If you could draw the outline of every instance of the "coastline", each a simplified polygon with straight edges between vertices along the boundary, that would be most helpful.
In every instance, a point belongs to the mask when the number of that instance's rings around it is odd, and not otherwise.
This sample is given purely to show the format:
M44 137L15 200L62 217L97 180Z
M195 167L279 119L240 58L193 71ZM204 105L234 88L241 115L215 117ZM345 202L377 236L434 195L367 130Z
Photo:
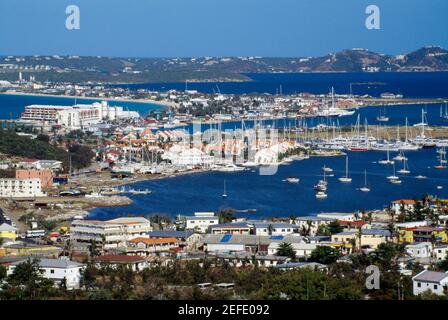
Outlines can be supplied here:
M1 95L11 95L24 96L47 97L73 99L88 100L107 101L128 102L146 104L151 104L158 105L165 108L170 107L176 107L177 104L167 101L161 101L149 99L136 99L124 98L120 97L119 99L111 98L92 97L80 96L61 95L53 94L28 93L23 92L11 91L7 91L5 92L0 92Z

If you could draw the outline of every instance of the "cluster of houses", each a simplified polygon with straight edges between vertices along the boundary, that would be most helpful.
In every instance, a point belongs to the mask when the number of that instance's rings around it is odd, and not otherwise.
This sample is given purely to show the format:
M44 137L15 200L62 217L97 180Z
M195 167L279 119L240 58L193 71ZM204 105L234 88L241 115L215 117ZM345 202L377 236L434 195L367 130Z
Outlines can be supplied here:
M274 221L235 219L230 222L220 223L220 219L214 212L197 212L193 216L179 217L175 225L168 225L162 230L154 230L155 225L144 217L124 217L106 221L92 220L74 220L71 224L69 233L71 248L70 259L48 259L50 253L57 257L52 251L27 251L28 255L44 257L40 262L44 275L60 282L63 278L67 288L75 288L79 286L79 277L86 258L91 257L92 261L98 265L106 264L110 266L126 265L136 271L151 267L155 264L168 265L175 259L193 259L210 256L236 267L254 265L285 270L304 268L323 271L327 270L327 265L308 261L313 251L320 246L328 246L339 250L343 256L337 261L350 263L349 257L362 251L369 252L377 249L380 244L388 242L396 242L405 244L406 255L398 258L401 274L412 275L412 264L417 263L426 269L413 277L414 295L428 290L436 294L444 294L448 281L448 273L430 271L431 266L447 258L448 252L448 232L446 228L447 216L439 216L438 225L425 221L396 223L392 230L389 223L361 220L356 213L322 213L315 216L307 216ZM25 259L22 254L11 247L7 256L0 258L0 262L8 266L8 272L12 272L15 265ZM282 243L290 244L299 262L291 261L290 257L278 255L278 249ZM0 237L15 241L14 228L2 223L0 227ZM323 236L321 230L336 223L342 231Z

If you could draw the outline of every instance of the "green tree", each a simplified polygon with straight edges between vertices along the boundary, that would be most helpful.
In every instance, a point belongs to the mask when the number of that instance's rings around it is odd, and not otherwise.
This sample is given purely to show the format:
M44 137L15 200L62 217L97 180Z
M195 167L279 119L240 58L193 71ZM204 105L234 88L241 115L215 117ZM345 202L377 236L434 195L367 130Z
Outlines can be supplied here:
M333 221L328 224L328 228L331 234L331 235L339 233L343 231L343 226L341 226L337 221Z
M5 266L1 265L0 266L0 282L1 284L2 280L6 278L7 274L7 270Z
M231 222L235 217L236 210L232 208L223 208L218 212L219 222L220 223L224 223Z
M293 260L295 260L296 256L295 250L294 249L291 243L283 242L279 244L276 254L278 256L283 256L291 258Z
M447 255L444 260L440 261L437 265L437 268L442 271L448 271L448 255Z
M4 285L0 294L7 299L16 299L20 300L29 299L33 300L38 299L45 299L51 296L54 291L54 283L52 280L42 277L42 273L39 267L39 260L35 259L28 259L28 260L17 265L16 265L12 274L6 278L6 284Z
M310 257L310 261L316 262L324 264L330 264L336 262L338 258L340 258L341 254L338 250L332 247L326 246L319 246L314 250L313 250Z

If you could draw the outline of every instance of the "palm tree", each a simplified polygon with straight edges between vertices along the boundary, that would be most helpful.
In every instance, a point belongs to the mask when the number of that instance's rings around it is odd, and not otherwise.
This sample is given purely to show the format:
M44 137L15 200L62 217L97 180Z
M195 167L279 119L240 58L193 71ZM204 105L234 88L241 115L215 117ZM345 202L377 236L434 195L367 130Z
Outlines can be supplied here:
M362 229L363 228L359 227L356 233L356 237L358 240L359 245L358 247L359 251L361 251L362 245L361 240L362 242Z
M273 229L273 225L271 224L269 224L267 230L268 228L268 234L271 235L272 235Z

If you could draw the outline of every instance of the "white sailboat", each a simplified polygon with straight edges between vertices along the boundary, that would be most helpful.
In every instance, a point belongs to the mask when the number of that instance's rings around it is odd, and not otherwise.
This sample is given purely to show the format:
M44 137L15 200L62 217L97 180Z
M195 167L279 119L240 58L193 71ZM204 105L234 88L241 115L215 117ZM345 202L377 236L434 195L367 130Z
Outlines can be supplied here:
M403 174L409 174L410 172L410 171L407 166L407 161L406 157L403 161L403 168L399 170L398 169L398 173Z
M395 175L395 162L393 165L393 175L388 177L387 178L391 184L401 184L402 182L399 178L399 177Z
M223 198L227 198L228 196L226 192L226 180L224 180L224 186L223 190L224 188L222 196Z
M365 169L364 179L365 177L364 182L364 187L360 188L359 190L363 192L370 192L370 188L367 187L367 176L366 171Z
M383 108L380 113L378 117L375 119L379 122L387 122L389 121L389 117L387 117L385 108Z
M444 147L436 151L440 154L439 155L440 164L436 166L434 166L434 168L439 170L443 170L447 168L446 163L447 163L446 156L446 150Z
M401 150L397 156L393 158L393 160L398 161L403 161L408 158L405 157L403 150L402 152Z
M348 155L346 158L346 172L345 177L340 177L338 180L341 182L346 183L350 183L352 180L353 179L348 176Z
M389 144L387 144L387 159L385 160L379 160L378 163L381 164L385 165L392 164L395 162L392 160L390 160L390 153Z
M387 177L388 181L389 179L391 183L394 180L399 180L399 178L400 177L396 176L395 171L395 163L393 163L393 175Z

